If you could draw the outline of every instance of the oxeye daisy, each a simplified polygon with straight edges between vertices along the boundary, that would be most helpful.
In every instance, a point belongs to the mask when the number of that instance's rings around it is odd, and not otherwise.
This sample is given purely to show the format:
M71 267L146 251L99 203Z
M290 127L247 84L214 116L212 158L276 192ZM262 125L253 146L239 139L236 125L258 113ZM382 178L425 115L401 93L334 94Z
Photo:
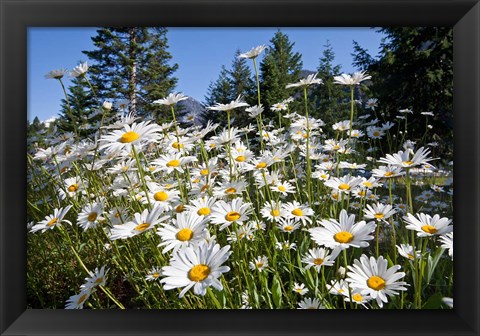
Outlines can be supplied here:
M75 67L73 69L70 73L70 76L73 77L77 77L84 76L88 70L89 67L88 66L87 62L83 62L81 63Z
M335 84L346 85L358 85L363 81L370 79L372 77L364 72L356 72L352 74L354 75L346 74L342 74L338 76L334 76L334 82Z
M362 294L362 291L359 289L355 289L350 292L352 293L344 292L341 294L345 296L344 299L347 302L352 302L358 304L362 304L365 308L366 306L364 305L373 299L367 294Z
M223 286L218 279L222 274L230 270L229 266L222 266L228 259L230 255L230 244L221 248L219 244L202 242L195 246L190 246L179 250L175 253L170 261L169 265L162 268L162 276L165 276L159 281L164 284L163 289L168 290L179 288L183 288L179 295L179 299L183 297L187 291L193 287L193 291L197 295L205 296L207 288L211 286L218 290L223 290Z
M214 196L221 198L225 198L231 196L237 195L241 195L244 190L246 189L247 185L245 181L240 179L240 180L229 182L224 182L219 184L218 186L214 187Z
M257 270L260 272L264 271L269 265L268 262L268 258L265 256L258 256L257 258L252 261L249 262L249 267L252 271Z
M319 299L315 298L311 299L312 298L306 298L299 302L298 304L299 308L296 309L325 309L325 308L321 303Z
M197 161L197 158L193 156L182 156L182 153L178 153L176 154L162 155L157 159L151 162L151 165L158 166L160 170L169 174L175 171L180 172L178 173L183 173L184 171L183 167L187 164L192 162Z
M453 259L453 232L449 232L451 233L448 233L439 237L439 241L443 244L440 246L444 249L448 249L448 253L451 258Z
M172 205L178 202L180 198L179 196L180 192L175 189L169 189L162 187L155 183L151 183L147 182L148 189L148 200L144 192L140 193L141 197L140 201L144 204L148 204L149 203L153 206L157 206L162 208L165 210L172 210Z
M190 211L196 213L197 215L206 217L210 216L213 207L217 199L213 197L205 196L204 197L200 197L196 199L191 200L189 205L186 205L186 208Z
M157 230L157 234L161 237L162 242L157 247L164 247L161 253L166 253L172 249L175 253L179 248L197 244L201 241L204 241L206 226L206 221L204 216L200 216L193 212L183 212L177 214L176 218L172 220L172 224L163 224L162 227Z
M252 222L248 222L247 224L240 226L239 226L231 233L227 239L229 241L237 242L238 241L244 239L250 241L254 239L254 231L256 230L253 223Z
M396 272L401 268L399 265L395 265L387 269L388 265L388 261L381 256L377 260L373 257L368 258L366 255L362 255L359 259L355 259L353 265L349 265L346 280L354 290L358 289L362 295L368 295L375 299L380 308L382 308L384 303L388 303L388 296L398 295L398 290L407 290L406 286L407 282L399 282L398 280L404 277L406 273L400 272Z
M242 58L253 59L259 56L267 47L266 45L260 45L253 48L247 52L239 54L239 56L237 57Z
M45 76L46 79L55 79L59 80L69 71L66 69L56 69L48 72Z
M340 178L334 177L333 177L325 182L324 184L329 187L339 192L340 193L344 193L348 194L363 181L361 177L354 178L349 175L346 175Z
M302 296L309 292L308 288L305 288L305 284L301 283L302 284L299 284L295 282L293 287L292 291Z
M100 269L96 268L94 272L90 271L89 273L89 277L85 278L85 283L79 287L83 290L92 290L94 287L99 286L104 286L106 282L106 274L108 270L109 269L105 270L105 266L102 266Z
M335 219L323 220L319 223L323 226L309 229L310 234L312 238L318 245L323 245L329 248L342 250L351 246L357 248L370 246L369 245L368 241L373 239L374 237L370 234L374 232L376 225L374 221L367 223L363 220L355 224L355 215L348 215L345 209L342 209L339 217L339 222Z
M294 201L285 204L282 206L286 213L287 218L290 218L295 220L296 221L301 221L304 226L307 222L311 224L312 220L310 217L314 216L314 211L307 205L303 205L297 202L298 201Z
M296 250L297 246L296 247L296 243L292 243L288 241L284 241L282 242L276 242L275 245L276 249L281 250Z
M291 233L300 227L300 223L292 219L287 219L279 218L277 222L277 227L282 231L286 233Z
M251 118L255 118L259 115L264 111L262 104L258 105L257 105L246 108L245 111L249 113L249 117Z
M403 217L404 221L408 224L406 227L407 229L417 231L417 237L429 237L435 235L443 235L453 231L453 226L449 224L453 221L447 218L442 218L437 214L433 216L433 217L427 214L422 213L418 213L416 217L409 213Z
M222 230L229 226L235 222L238 224L243 224L243 222L248 220L248 215L252 210L251 203L243 203L243 198L237 198L228 203L222 200L217 202L212 209L212 213L210 219L213 224L220 225L220 230Z
M147 208L141 213L134 213L134 220L121 225L114 225L110 232L109 238L112 240L121 239L126 239L143 233L150 230L154 229L156 225L165 220L169 218L169 216L159 217L164 210L160 207L154 207L150 212Z
M272 191L277 192L283 195L283 196L287 196L289 192L290 193L295 193L295 187L291 185L288 181L284 181L270 186L270 188Z
M132 152L132 146L135 146L136 151L140 151L146 144L158 141L161 130L157 124L150 124L148 120L140 123L134 123L131 125L125 124L121 130L115 130L108 134L101 137L99 141L100 145L99 149L103 149L108 153L117 152L125 149L128 152Z
M186 100L190 97L184 95L181 93L171 93L165 98L164 98L153 101L153 104L156 104L170 106L176 104L181 101Z
M396 213L392 206L388 204L377 203L372 205L367 204L365 210L364 208L365 218L370 219L374 219L378 221L384 221Z
M282 203L280 201L278 202L266 202L260 211L262 217L271 221L276 221L287 216L287 211L282 207Z
M236 100L234 100L227 104L223 104L217 103L216 105L208 107L208 109L212 110L221 111L230 111L236 108L241 107L245 107L249 106L248 104L242 101L242 96L238 96Z
M405 175L405 173L402 169L401 167L397 167L392 165L387 165L389 166L381 166L377 169L373 169L372 171L372 175L377 178L391 178L400 176Z
M92 204L86 205L78 215L77 222L79 226L83 228L85 232L87 229L96 227L101 221L106 219L102 217L103 209L103 203L94 203Z
M152 268L147 274L145 277L146 280L149 281L154 281L159 280L159 279L162 274L161 268L159 267L152 267Z
M64 200L68 197L76 197L83 192L84 188L84 186L82 180L78 177L70 177L72 178L67 178L65 179L63 184L64 186L58 190L60 199Z
M71 225L72 225L72 223L64 218L65 216L69 211L72 207L72 205L69 205L64 208L54 209L54 211L53 215L47 215L43 221L41 221L35 225L33 225L30 231L33 232L41 231L44 232L49 229L52 229L57 225L63 222L67 223Z
M343 279L339 279L341 280L331 280L331 284L326 284L326 287L329 292L329 294L336 295L349 295L349 288L348 283Z
M285 88L300 87L301 87L318 84L323 84L323 80L319 78L317 78L315 77L319 74L317 73L313 74L308 75L306 78L304 78L300 79L297 83L291 83L286 85Z
M67 301L65 307L65 309L83 309L83 307L85 303L88 299L91 294L91 290L87 289L82 291L78 294L71 296Z
M396 245L397 250L400 255L410 260L414 260L416 257L417 259L421 258L421 251L416 251L414 252L413 246L404 244L399 244L401 245Z
M430 155L430 150L421 146L414 154L413 157L410 157L411 151L409 150L403 151L399 151L394 154L387 154L385 158L382 158L378 161L380 162L392 165L398 167L409 168L426 164L428 161L435 160L432 158L428 158L429 153Z
M335 259L338 255L338 251L332 254L326 249L322 248L312 248L314 249L309 249L307 254L302 258L302 262L306 264L305 268L308 269L314 267L319 273L322 266L333 266Z

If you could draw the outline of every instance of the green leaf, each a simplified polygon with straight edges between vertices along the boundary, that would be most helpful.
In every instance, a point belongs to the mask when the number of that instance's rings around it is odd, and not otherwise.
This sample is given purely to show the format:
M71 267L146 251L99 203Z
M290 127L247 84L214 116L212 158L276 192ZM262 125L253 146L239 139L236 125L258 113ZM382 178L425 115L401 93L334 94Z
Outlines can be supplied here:
M442 294L437 292L431 296L423 306L422 309L440 309L441 307L442 300L443 296Z
M441 248L440 248L438 249L437 249L433 257L430 254L428 257L427 267L426 284L430 283L430 281L438 264L439 261L445 250Z
M272 292L273 301L276 308L280 308L282 303L282 294L280 282L278 278L279 277L274 277L271 290Z

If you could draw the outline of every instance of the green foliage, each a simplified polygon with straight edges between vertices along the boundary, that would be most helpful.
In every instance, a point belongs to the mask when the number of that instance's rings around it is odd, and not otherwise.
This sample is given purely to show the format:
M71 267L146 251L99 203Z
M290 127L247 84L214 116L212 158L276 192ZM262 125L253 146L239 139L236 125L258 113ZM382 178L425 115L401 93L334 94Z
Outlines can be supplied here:
M453 148L453 31L452 27L396 27L379 29L386 36L381 45L381 51L378 60L372 57L355 42L354 47L354 66L367 71L372 77L372 82L367 92L371 97L379 98L379 108L386 116L395 117L400 109L410 108L414 111L414 115L409 115L409 133L419 134L425 131L425 117L419 112L431 111L436 115L428 120L432 127L425 139L433 139L439 142L442 155L451 157Z

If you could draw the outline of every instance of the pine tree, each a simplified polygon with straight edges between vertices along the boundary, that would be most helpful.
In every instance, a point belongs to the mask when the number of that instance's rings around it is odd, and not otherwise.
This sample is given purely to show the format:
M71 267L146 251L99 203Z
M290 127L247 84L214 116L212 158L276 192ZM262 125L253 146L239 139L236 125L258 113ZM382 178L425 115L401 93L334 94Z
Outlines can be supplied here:
M102 28L97 31L97 35L92 38L96 49L92 51L83 51L94 63L89 70L92 84L98 92L98 96L104 99L128 99L130 103L129 110L139 115L154 114L158 113L158 107L151 104L154 100L165 97L171 92L177 81L172 75L178 69L178 64L170 65L169 63L172 57L168 50L166 34L167 28L126 27L128 28Z
M341 65L333 65L335 54L329 41L327 41L322 52L322 56L319 60L319 65L317 69L318 74L316 78L320 78L324 81L322 85L313 86L310 99L313 103L312 110L312 115L313 117L322 119L327 125L329 125L347 116L341 113L344 110L343 101L347 96L343 87L336 84L335 85L333 77L341 73Z
M236 98L237 97L233 97L232 83L229 77L229 72L226 67L222 65L220 73L216 81L211 83L207 89L207 93L205 97L204 105L208 107L214 105L218 103L225 104ZM209 120L216 122L226 123L226 114L222 112L209 110L207 109L205 112L204 119Z
M435 115L431 123L433 127L426 139L438 141L443 154L451 153L453 146L453 31L452 27L402 27L398 28L383 28L379 30L386 36L382 42L380 55L378 59L373 58L357 44L355 48L354 65L372 75L372 83L369 87L369 95L378 99L381 110L386 116L395 117L400 109L409 108L413 110L415 114L409 116L409 133L422 135L425 131L425 117L420 112L432 111Z
M271 45L266 51L265 56L260 64L261 89L262 103L265 108L264 116L272 118L275 116L269 109L271 105L282 101L295 93L295 90L284 88L287 84L299 81L300 74L303 64L301 60L301 54L297 52L293 52L294 43L289 41L288 36L279 30L270 41Z

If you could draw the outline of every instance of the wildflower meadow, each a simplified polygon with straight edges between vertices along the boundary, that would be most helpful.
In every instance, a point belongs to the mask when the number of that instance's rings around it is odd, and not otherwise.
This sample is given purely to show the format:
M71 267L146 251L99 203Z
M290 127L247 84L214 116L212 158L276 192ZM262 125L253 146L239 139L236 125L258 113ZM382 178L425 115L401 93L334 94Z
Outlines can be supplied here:
M228 102L216 102L207 107L202 121L195 113L181 114L180 103L189 99L184 93L172 92L148 104L164 113L162 121L148 114L134 114L126 107L132 101L104 99L90 83L90 67L85 62L70 70L52 70L45 77L57 81L59 90L65 90L63 78L70 76L89 85L96 108L88 125L72 124L69 130L54 126L46 128L31 141L28 154L28 249L27 272L28 303L30 308L87 309L446 309L453 307L453 162L438 156L430 128L426 127L423 132L409 132L412 114L420 115L427 126L435 111L424 112L398 106L400 118L383 115L381 99L358 94L363 86L376 81L375 76L363 71L323 78L315 72L283 86L293 92L292 96L269 106L263 106L257 60L267 48L261 45L238 55L255 69L255 104L248 104L241 95ZM322 103L314 106L309 99L309 91L324 84L328 80L349 94L343 107L346 117L328 123L322 120ZM213 112L227 118L224 124L207 118ZM65 115L74 114L65 91ZM248 119L247 126L237 124L238 114Z

